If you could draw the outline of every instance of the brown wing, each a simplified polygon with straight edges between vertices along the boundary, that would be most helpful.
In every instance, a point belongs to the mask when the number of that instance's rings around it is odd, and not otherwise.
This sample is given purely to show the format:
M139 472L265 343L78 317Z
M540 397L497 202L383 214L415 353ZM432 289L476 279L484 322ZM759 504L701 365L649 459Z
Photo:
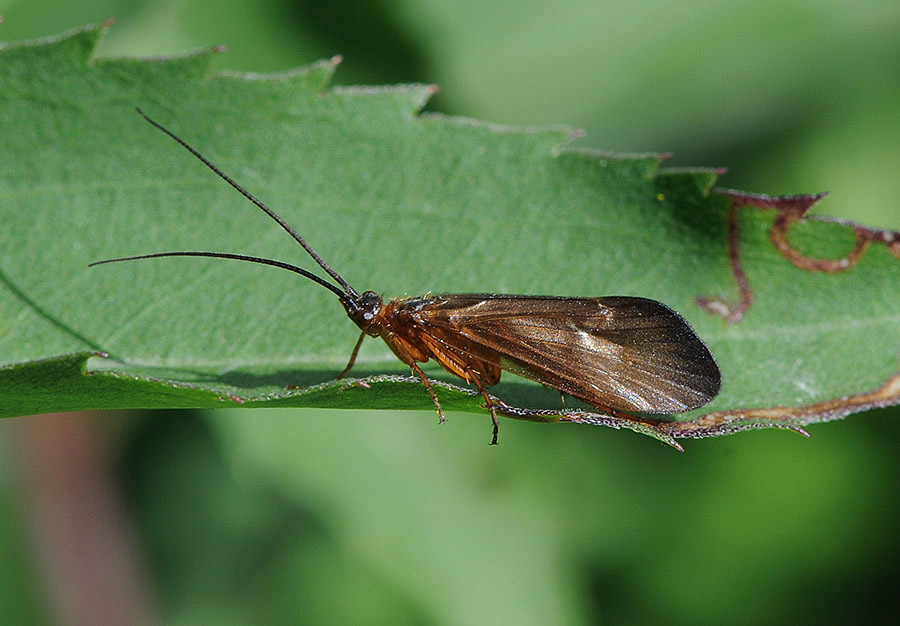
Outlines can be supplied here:
M717 394L720 386L720 371L709 350L680 315L665 305L652 300L630 297L564 298L484 294L461 294L409 299L397 302L416 319L419 331L444 344L467 344L470 351L481 359L496 353L503 369L560 390L594 406L649 413L673 413L686 411L705 405Z

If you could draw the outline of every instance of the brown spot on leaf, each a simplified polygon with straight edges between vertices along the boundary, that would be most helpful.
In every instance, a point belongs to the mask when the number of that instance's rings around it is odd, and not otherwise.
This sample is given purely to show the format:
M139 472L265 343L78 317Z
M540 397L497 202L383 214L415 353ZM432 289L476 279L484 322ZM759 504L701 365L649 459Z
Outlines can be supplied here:
M774 210L778 213L770 230L770 240L777 251L794 265L804 270L835 273L844 271L854 266L863 256L870 243L882 243L895 256L900 257L900 232L873 228L847 220L825 216L807 216L808 212L817 201L824 197L826 193L783 196L770 196L725 189L713 189L714 193L730 198L731 202L728 215L729 249L729 263L741 296L737 303L731 304L720 298L701 296L697 298L698 304L707 311L725 318L730 323L739 322L753 301L753 292L742 266L739 250L740 236L737 215L739 209L746 207ZM852 228L855 238L854 247L845 256L835 259L821 259L808 257L795 249L790 243L787 236L791 226L801 220L830 222Z
M728 216L729 250L729 264L740 293L740 299L738 303L732 305L719 298L711 298L707 296L698 296L696 300L700 306L709 312L723 317L730 323L734 323L740 320L753 301L753 294L742 265L739 253L739 229L737 215L740 205L736 200L732 199Z

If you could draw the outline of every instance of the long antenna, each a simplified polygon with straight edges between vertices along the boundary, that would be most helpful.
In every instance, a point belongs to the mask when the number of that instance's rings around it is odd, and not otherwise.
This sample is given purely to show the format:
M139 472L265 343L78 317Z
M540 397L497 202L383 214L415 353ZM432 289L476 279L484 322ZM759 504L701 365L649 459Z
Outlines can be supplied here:
M217 175L268 215L296 240L318 264L323 269L345 290L340 296L346 295L352 300L359 300L359 294L329 265L319 255L306 241L302 236L298 233L281 217L261 201L221 170L195 149L171 131L145 114L140 108L136 107L137 112L149 123L169 136L192 154ZM255 259L251 262L258 262L288 269L287 264L280 265L267 259L261 259L257 257L248 257L244 260ZM235 258L240 259L242 255L220 255L219 258ZM303 270L301 274L309 278L314 276ZM194 256L209 256L204 253Z
M110 263L164 257L205 257L231 259L250 262L277 267L299 274L310 279L328 289L340 297L343 301L348 295L337 287L319 276L297 266L279 261L266 258L230 253L184 251L182 252L166 252L108 259L90 263L89 267Z

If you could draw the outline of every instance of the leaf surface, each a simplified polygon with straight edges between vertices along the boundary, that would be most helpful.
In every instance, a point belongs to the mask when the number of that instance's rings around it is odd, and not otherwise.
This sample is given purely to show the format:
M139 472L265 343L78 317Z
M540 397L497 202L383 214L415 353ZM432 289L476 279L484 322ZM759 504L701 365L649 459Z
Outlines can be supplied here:
M565 147L574 132L563 128L519 129L419 113L433 90L427 86L329 88L333 59L286 74L267 76L209 74L212 51L165 59L91 59L103 27L88 27L51 40L7 46L0 51L0 163L0 356L0 416L92 408L264 406L430 408L423 388L381 342L365 343L350 380L336 381L358 334L333 294L308 281L277 269L212 259L163 259L87 268L103 258L173 250L209 250L264 256L316 269L285 232L133 111L136 105L172 129L284 217L358 290L371 289L387 296L479 292L581 296L634 295L665 301L688 319L716 356L723 373L723 392L705 408L673 419L690 423L706 414L769 407L807 407L884 388L900 369L900 261L887 245L875 242L847 271L828 273L803 270L778 253L768 236L778 212L749 207L738 212L740 257L755 299L740 322L730 324L697 305L699 295L736 300L739 294L729 262L729 197L711 192L715 170L667 170L659 155L612 156ZM799 221L788 232L793 246L810 257L841 257L854 247L854 231L845 224ZM557 396L507 373L492 393L511 405L559 407ZM441 385L438 395L447 409L482 411L480 397ZM900 392L889 388L879 400L853 409L896 403ZM425 368L438 379L458 383L434 367ZM816 414L803 423L837 415Z

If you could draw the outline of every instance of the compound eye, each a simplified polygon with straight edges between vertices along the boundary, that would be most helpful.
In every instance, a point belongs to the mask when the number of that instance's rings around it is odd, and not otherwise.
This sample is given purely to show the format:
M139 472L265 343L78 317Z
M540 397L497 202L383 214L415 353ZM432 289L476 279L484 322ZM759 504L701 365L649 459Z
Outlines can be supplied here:
M377 321L379 313L383 304L382 298L376 293L372 291L364 291L356 301L346 305L348 314L355 323L367 333Z

